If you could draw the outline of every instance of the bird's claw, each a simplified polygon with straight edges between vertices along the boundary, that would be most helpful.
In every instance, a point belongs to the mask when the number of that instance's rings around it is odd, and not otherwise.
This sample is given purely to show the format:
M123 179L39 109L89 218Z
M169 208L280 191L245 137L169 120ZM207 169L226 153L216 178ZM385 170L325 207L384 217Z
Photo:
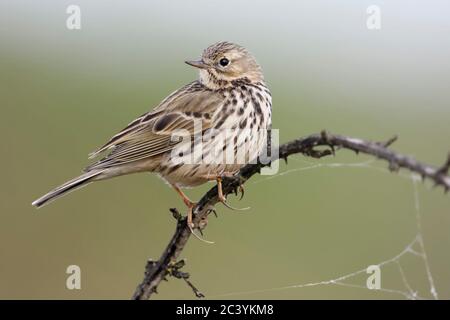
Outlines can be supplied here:
M193 227L191 227L188 223L188 226L192 234L199 240L205 243L210 244L214 244L214 242L213 241L209 241L203 238L203 233L201 229L199 227L198 229L201 235L198 235L195 231Z
M198 225L197 227L193 222L193 209L195 205L194 203L193 205L189 206L189 209L187 217L187 225L190 230L191 233L198 239L203 242L210 244L214 244L214 242L206 240L203 238L203 234L202 229L206 227L207 221L206 219L202 219ZM201 235L200 237L195 231L195 229L198 229Z
M250 207L241 208L237 208L233 207L227 203L227 201L225 197L224 196L220 197L219 195L219 201L226 207L232 210L239 211L245 211L250 209Z
M242 200L244 196L244 194L245 192L242 184L240 184L238 188L241 195L239 199L240 200Z

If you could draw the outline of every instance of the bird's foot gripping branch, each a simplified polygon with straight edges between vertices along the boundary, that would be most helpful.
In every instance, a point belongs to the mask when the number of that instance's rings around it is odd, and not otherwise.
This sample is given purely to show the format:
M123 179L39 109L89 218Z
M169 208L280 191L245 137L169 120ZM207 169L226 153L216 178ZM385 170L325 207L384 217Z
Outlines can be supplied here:
M335 154L338 150L345 149L353 151L357 154L363 153L388 162L390 171L395 172L401 169L406 169L421 176L423 180L428 179L434 182L435 186L442 186L446 193L450 188L450 178L448 174L450 167L450 153L442 166L436 167L423 163L411 157L396 152L388 148L395 142L396 136L384 142L376 142L345 136L332 134L323 130L321 133L299 138L279 146L278 151L272 153L271 162L281 159L287 160L290 155L299 154L315 158L320 158ZM188 280L189 274L179 271L185 264L185 260L177 261L191 234L187 221L176 209L170 209L177 222L176 230L169 243L158 261L147 261L144 278L137 288L133 299L149 299L153 293L157 292L158 287L162 280L166 280L168 275L184 280L192 289L197 297L203 297L199 290ZM215 213L214 206L219 200L217 185L208 191L200 200L193 209L193 224L200 230L206 227L206 218L211 213ZM234 192L244 183L268 164L255 163L247 165L240 170L236 178L223 179L222 188L224 195Z

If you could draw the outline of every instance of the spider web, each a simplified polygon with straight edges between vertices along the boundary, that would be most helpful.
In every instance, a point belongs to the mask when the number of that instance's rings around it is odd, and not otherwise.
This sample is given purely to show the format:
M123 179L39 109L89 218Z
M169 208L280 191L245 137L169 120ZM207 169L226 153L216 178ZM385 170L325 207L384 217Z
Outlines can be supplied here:
M384 288L383 287L372 291L383 292L401 296L407 299L413 300L438 299L439 297L437 292L428 257L426 252L422 230L421 205L418 184L421 180L420 176L414 173L399 172L399 176L403 178L411 181L412 185L416 227L416 235L399 253L392 257L378 263L377 265L380 269L389 266L393 266L397 269L404 289ZM303 283L285 286L254 290L232 292L216 295L212 298L214 298L272 292L293 289L331 285L363 289L368 290L367 286L347 282L358 276L367 273L367 267L365 267L347 274L331 279L315 282ZM290 169L254 182L251 184L258 184L290 174L303 171L327 167L330 168L366 168L372 170L376 170L380 172L392 174L390 171L384 168L373 166L376 161L375 159L362 162L350 163L315 163L303 160L293 157L296 161L300 161L307 166ZM418 290L415 290L408 280L400 260L409 254L419 258L425 269L426 277L428 284L429 292L427 296L419 294Z

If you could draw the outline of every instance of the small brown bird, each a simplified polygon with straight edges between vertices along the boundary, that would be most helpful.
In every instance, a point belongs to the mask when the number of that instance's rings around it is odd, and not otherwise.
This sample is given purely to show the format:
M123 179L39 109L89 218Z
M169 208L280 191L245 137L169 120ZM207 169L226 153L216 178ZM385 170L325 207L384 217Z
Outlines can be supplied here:
M87 167L84 174L65 183L33 202L34 206L39 207L67 193L93 182L136 172L154 172L159 175L179 193L188 208L188 222L192 229L192 209L195 204L183 192L181 188L197 186L208 181L217 181L220 201L226 204L226 200L222 192L221 183L223 177L233 175L248 162L257 158L267 144L267 133L271 126L271 94L264 81L262 71L255 59L244 47L228 42L219 42L205 49L199 61L185 61L190 65L199 69L199 80L190 83L169 95L153 110L142 115L113 137L104 145L89 156L93 158L105 151L110 151L105 157Z

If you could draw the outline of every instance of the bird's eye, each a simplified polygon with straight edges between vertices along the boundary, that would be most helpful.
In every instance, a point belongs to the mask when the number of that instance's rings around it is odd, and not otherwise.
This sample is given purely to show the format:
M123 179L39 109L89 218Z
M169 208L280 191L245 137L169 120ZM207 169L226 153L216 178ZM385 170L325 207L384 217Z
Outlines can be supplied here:
M222 67L226 67L229 63L229 60L227 58L224 58L220 59L219 63Z

